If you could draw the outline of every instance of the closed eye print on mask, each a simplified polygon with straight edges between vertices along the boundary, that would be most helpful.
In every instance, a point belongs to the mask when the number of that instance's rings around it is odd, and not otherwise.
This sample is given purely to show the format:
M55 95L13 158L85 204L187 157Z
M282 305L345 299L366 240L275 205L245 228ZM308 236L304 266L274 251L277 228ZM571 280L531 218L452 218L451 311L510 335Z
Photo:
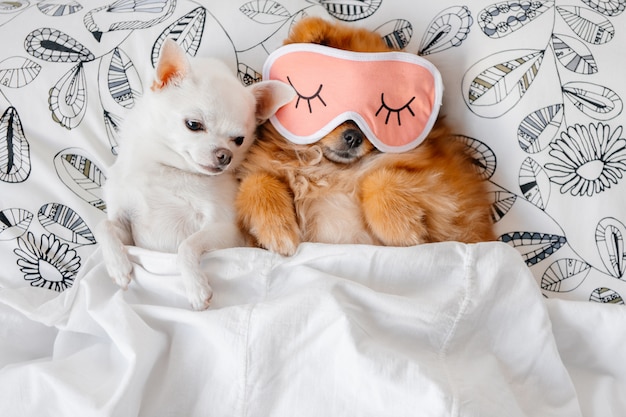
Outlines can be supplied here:
M290 44L277 49L266 60L263 70L263 78L282 81L289 84L297 93L292 102L280 108L270 121L282 135L294 143L307 144L318 141L343 122L353 120L373 145L383 152L401 152L415 148L426 138L437 118L443 93L441 75L432 63L416 55L403 52L366 53L346 51L315 44Z
M295 104L295 108L298 109L302 101L305 101L308 107L309 113L313 113L312 101L316 99L326 108L326 103L321 96L321 92L323 88L323 84L320 84L315 92L311 95L305 95L301 93L291 80L289 76L286 76L287 80L297 94L297 98ZM389 124L389 119L392 113L395 113L397 117L397 122L400 127L401 125L401 118L400 114L405 108L409 112L411 116L416 116L410 106L411 102L415 99L415 95L403 106L399 108L393 108L385 103L384 94L382 92L380 100L382 104L374 115L377 116L384 110L388 113L385 119L385 124Z
M375 115L378 116L383 109L387 111L387 115L385 119L385 124L388 124L390 117L392 113L397 113L397 120L398 126L401 126L401 119L400 114L405 108L409 112L411 116L415 116L415 114L409 105L415 100L415 96L410 99L405 105L399 108L395 109L388 106L385 102L384 97L384 93L381 93L381 101L382 103Z
M301 100L305 100L308 105L309 113L312 113L312 108L311 101L317 98L325 107L326 105L320 94L323 87L321 83L317 90L313 95L307 96L304 95L299 92L290 79L287 75L287 79L289 83L294 89L297 95L297 99L295 105L296 110L299 105Z

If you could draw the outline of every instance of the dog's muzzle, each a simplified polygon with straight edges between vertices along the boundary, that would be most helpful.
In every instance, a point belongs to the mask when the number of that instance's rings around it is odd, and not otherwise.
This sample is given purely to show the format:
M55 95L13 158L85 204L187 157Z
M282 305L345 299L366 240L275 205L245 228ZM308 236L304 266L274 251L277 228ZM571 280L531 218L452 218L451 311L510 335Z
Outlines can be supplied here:
M233 156L232 152L228 149L224 148L219 148L214 151L214 155L216 163L216 165L220 167L225 168L229 165L231 161Z

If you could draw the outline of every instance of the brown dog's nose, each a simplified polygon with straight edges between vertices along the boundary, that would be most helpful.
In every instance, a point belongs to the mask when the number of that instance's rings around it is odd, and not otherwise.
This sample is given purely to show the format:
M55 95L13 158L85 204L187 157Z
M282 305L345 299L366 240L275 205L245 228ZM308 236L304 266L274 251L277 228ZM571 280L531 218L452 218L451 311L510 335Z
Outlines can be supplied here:
M216 159L217 162L220 166L225 167L231 163L232 157L233 156L231 151L225 148L219 148L214 151L214 152Z
M349 148L356 148L360 146L363 142L363 133L356 129L347 129L342 133L343 141L347 144Z

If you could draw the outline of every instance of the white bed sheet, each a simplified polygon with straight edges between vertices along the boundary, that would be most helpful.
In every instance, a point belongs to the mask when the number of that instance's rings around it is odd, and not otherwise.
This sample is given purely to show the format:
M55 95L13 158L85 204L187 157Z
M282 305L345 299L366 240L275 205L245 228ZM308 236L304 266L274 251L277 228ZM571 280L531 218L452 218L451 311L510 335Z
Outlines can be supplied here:
M0 3L0 350L0 416L270 416L293 415L610 416L626 416L626 349L624 297L626 293L626 141L624 134L625 0L494 1L328 0L135 0L49 1L15 0ZM153 53L164 36L177 38L192 56L221 56L246 84L256 79L268 54L281 44L292 24L308 14L376 30L387 42L430 59L444 75L445 93L443 111L457 133L471 142L489 185L500 244L469 246L446 244L403 249L342 246L304 245L296 257L286 259L252 248L211 253L206 263L213 273L216 299L210 312L191 313L177 282L173 256L132 249L140 271L131 290L121 293L105 275L93 230L107 210L100 193L117 146L117 125L151 82ZM500 79L479 99L470 101L473 82L491 74ZM500 68L521 62L525 66L499 77Z
M107 276L98 249L85 265L76 285L59 295L41 289L38 298L24 288L0 291L0 416L393 416L605 416L621 416L626 408L626 368L623 359L626 333L619 331L626 319L623 307L544 299L532 275L517 251L502 243L470 245L443 243L407 248L305 244L289 259L259 249L241 248L212 252L204 262L211 274L216 297L210 310L196 313L187 306L173 255L130 248L136 267L136 279L126 293L115 286Z

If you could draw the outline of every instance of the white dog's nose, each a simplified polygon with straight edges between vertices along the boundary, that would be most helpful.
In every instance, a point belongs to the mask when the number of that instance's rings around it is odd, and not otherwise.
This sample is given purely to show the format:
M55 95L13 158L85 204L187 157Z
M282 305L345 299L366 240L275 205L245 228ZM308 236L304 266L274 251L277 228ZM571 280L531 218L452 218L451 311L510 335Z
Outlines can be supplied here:
M223 148L217 148L214 152L217 164L222 167L225 167L229 165L232 159L233 154L232 153L229 149Z

